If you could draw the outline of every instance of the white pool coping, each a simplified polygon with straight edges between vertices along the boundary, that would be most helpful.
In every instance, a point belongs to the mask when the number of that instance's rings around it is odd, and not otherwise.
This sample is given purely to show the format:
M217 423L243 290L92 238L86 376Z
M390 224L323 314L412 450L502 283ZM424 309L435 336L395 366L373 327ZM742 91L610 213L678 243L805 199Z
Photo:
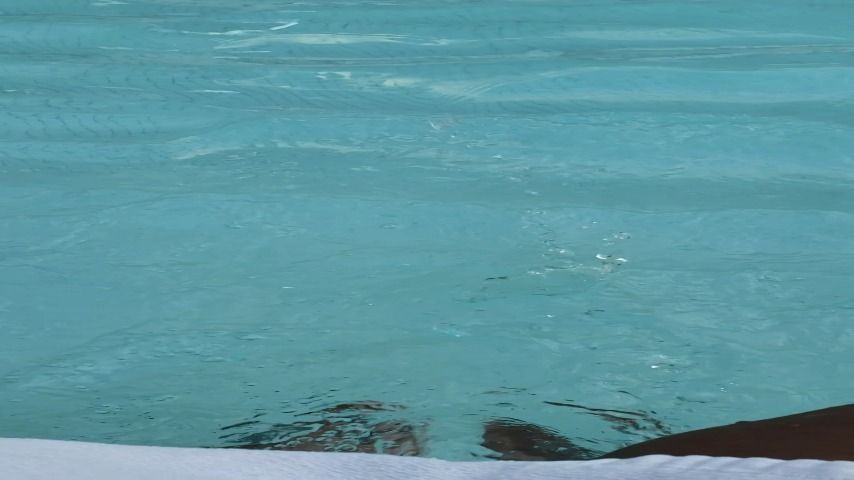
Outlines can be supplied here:
M525 480L718 480L818 479L823 480L854 480L854 461L795 460L787 461L757 458L744 459L700 456L678 457L655 455L623 460L612 459L585 461L537 462L453 462L434 459L346 453L318 453L112 445L70 441L0 438L0 479L11 480L380 480L402 479L423 480L484 480L488 479Z

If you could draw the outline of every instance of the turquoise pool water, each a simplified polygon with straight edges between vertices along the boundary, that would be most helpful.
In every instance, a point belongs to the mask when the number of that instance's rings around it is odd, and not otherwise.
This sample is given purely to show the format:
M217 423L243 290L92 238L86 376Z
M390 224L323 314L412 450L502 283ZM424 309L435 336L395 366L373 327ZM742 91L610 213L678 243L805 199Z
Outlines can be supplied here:
M408 406L396 416L427 426L429 456L460 460L483 454L479 426L493 417L507 417L547 425L589 448L604 450L663 433L846 403L854 398L854 19L854 3L843 1L421 1L417 2L161 0L0 2L0 435L159 445L226 446L232 435L260 432L342 402L373 400ZM622 423L557 403L631 412Z

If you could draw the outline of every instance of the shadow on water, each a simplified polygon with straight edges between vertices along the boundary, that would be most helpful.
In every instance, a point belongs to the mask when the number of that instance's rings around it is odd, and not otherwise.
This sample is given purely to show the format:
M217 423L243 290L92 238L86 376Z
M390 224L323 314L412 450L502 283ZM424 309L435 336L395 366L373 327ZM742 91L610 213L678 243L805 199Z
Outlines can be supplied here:
M586 414L595 416L610 424L612 429L621 433L639 435L649 438L651 438L673 434L671 429L660 420L654 417L656 412L621 410L596 408L588 407L578 404L566 402L544 401L548 405L572 408Z

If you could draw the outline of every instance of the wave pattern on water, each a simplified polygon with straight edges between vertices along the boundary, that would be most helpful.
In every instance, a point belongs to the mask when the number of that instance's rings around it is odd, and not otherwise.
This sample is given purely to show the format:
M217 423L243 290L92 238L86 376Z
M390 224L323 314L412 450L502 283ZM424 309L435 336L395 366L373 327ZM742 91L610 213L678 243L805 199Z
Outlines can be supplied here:
M407 407L396 416L426 429L426 455L458 460L481 455L480 429L493 419L516 419L550 427L591 450L605 451L648 435L851 402L854 335L854 242L854 4L830 1L440 1L425 2L158 0L0 0L0 367L0 434L165 445L216 445L225 426L246 437L302 425L299 415L370 399ZM617 428L600 417L558 405L634 413L651 425Z

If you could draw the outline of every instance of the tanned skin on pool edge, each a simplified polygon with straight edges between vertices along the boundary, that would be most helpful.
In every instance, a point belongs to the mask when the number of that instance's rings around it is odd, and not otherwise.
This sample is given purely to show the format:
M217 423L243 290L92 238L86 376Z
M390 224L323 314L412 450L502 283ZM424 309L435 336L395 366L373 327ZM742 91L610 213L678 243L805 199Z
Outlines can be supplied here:
M602 458L627 458L655 454L665 454L677 456L696 455L742 457L762 457L780 459L854 460L854 404L849 404L764 420L739 422L729 425L686 432L655 439L626 447L607 454Z

